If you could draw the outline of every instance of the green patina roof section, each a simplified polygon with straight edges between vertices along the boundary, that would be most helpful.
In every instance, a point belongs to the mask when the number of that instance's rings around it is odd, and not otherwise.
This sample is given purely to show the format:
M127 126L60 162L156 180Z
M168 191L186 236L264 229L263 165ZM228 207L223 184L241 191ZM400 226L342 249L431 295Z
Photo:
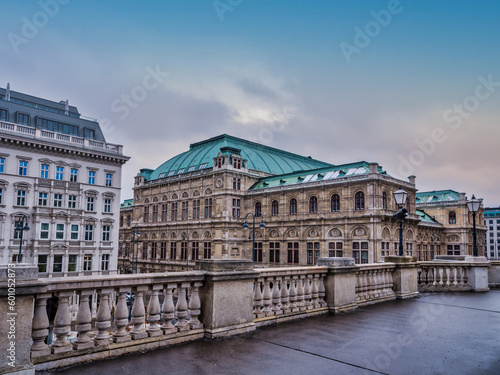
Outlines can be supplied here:
M251 170L256 170L272 174L282 174L331 166L331 164L267 146L231 136L225 134L203 141L191 144L189 150L178 155L168 160L151 173L147 179L152 180L168 176L194 171L201 169L214 167L214 158L221 152L221 148L227 148L225 152L231 152L231 148L241 150L241 154L242 158L248 160L247 164L247 168Z
M418 204L425 203L442 202L459 200L461 195L457 192L452 190L440 190L438 191L420 192L416 194L416 201Z
M125 208L133 206L133 199L126 199L128 200L124 200L124 202L120 204L120 208Z
M439 223L435 219L428 215L425 211L416 209L416 213L419 217L421 221L425 222L434 223Z
M369 173L369 163L364 161L360 162L322 168L291 173L263 178L253 185L249 190L254 190L280 186L292 185L317 181L328 180L352 176L365 175ZM387 174L383 170L381 166L378 166L378 173L383 174Z

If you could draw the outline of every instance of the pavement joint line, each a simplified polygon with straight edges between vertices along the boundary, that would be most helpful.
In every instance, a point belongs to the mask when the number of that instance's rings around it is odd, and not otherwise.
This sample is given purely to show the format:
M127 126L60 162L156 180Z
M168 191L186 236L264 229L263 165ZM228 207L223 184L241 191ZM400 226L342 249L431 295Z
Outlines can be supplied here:
M465 309L481 311L488 312L496 313L500 313L500 311L496 310L492 310L476 308L463 306L447 304L443 303L432 302L420 301L412 301L410 302L418 303L422 303L438 305L446 306L451 307L461 308Z
M372 372L384 375L390 375L390 374L382 372L365 367L347 362L332 358L322 355L314 353L300 349L277 343L266 340L253 337L252 338L252 339L268 343L274 345L293 350L307 354L315 356L332 361L344 364L350 366L358 368Z

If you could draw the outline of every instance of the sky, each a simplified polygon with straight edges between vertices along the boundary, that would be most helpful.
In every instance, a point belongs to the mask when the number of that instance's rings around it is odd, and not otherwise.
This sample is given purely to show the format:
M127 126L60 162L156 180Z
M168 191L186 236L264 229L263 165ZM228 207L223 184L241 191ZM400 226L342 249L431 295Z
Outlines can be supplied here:
M484 199L485 207L499 206L500 114L500 1L444 0L335 1L331 0L100 0L0 0L0 86L5 88L9 81L12 90L56 101L68 99L83 115L99 120L108 142L124 145L124 153L132 158L123 166L122 199L132 198L133 178L141 168L155 168L172 157L189 149L189 144L225 133L338 165L360 161L378 162L391 175L404 180L414 174L419 191L451 189Z

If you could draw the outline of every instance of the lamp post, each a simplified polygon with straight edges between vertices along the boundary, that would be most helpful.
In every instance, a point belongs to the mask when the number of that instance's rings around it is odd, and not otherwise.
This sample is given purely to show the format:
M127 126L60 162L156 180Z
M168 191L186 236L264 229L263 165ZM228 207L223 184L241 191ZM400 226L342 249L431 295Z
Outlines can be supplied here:
M23 235L24 231L26 231L30 230L29 226L28 225L28 219L26 215L22 215L15 229L15 231L19 232L19 237L20 241L18 259L18 263L21 263L22 257L22 251Z
M245 216L245 221L243 225L244 230L249 228L249 226L247 222L247 218L249 215L253 217L252 226L252 232L250 236L249 234L249 239L252 239L252 260L255 264L256 259L255 258L255 218L259 216L262 218L260 223L259 226L260 228L264 228L265 226L262 213L259 212L255 214L250 212Z
M393 217L397 218L399 221L399 256L403 256L403 221L406 216L408 211L403 207L406 201L408 195L406 191L401 188L393 193L396 203L399 209Z
M472 212L473 220L473 256L478 256L477 238L476 225L476 214L479 210L480 204L481 204L481 200L475 198L474 194L471 200L467 202L467 206L468 206L470 212Z
M135 251L135 237L140 235L140 230L139 232L138 227L137 225L133 227L132 241L133 239L132 248L132 253L133 251L132 258L132 273L136 273L137 263L136 257L137 255ZM138 254L138 250L137 248L137 252ZM134 262L135 260L135 264Z

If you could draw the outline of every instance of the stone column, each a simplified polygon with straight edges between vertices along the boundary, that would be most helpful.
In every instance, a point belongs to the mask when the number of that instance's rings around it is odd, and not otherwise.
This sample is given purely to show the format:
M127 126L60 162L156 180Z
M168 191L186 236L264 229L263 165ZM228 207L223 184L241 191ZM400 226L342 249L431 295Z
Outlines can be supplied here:
M406 299L419 297L418 286L418 266L416 262L416 257L406 256L386 256L383 261L390 263L395 263L396 267L393 272L393 290L397 299Z
M224 337L254 331L255 327L253 320L253 308L254 282L260 273L253 270L253 263L248 260L223 260L200 260L196 262L196 269L206 271L206 276L204 284L200 289L201 311L200 319L205 327L205 337L210 338Z
M334 258L320 258L318 261L318 266L324 266L328 267L328 273L324 280L325 295L327 304L329 308L330 312L337 313L350 311L356 309L358 306L356 302L356 276L357 266L354 265L354 258L336 257Z
M36 294L46 292L46 283L38 279L38 267L31 264L12 264L0 265L0 331L3 337L0 341L0 374L7 374L28 375L35 374L35 369L30 360L30 346L32 334L32 326L34 315L34 304ZM42 330L40 326L36 328Z

